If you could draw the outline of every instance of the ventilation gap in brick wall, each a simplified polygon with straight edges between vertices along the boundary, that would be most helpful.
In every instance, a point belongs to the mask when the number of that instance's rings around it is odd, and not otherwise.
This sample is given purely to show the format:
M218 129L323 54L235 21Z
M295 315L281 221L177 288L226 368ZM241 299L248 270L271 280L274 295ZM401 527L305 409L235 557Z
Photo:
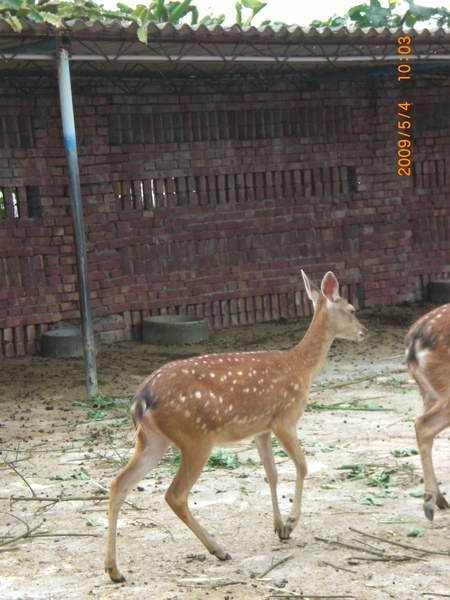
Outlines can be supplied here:
M109 141L111 145L147 143L186 143L202 141L270 139L284 137L312 137L329 133L352 133L352 107L316 107L306 104L295 108L261 108L242 110L213 110L184 113L176 112L166 112L145 114L135 113L128 113L109 115L108 120ZM0 148L7 132L0 129ZM30 130L24 124L23 131Z
M0 148L29 148L34 146L33 130L31 117L27 116L7 115L0 117Z
M29 218L36 218L41 217L43 212L42 199L40 190L39 186L26 186L26 202L28 213Z
M313 196L326 196L358 192L356 167L323 167L312 169L293 169L289 170L240 173L220 175L215 174L196 176L189 176L143 179L135 181L123 181L117 183L117 197L122 210L139 209L150 209L183 206L212 205L261 201L268 199L280 199L303 198Z
M2 220L9 219L16 219L20 217L19 200L19 192L17 187L10 188L0 188L0 217Z
M347 172L348 192L351 193L357 193L358 189L358 183L356 169L355 167L347 167Z
M419 188L428 188L442 186L446 185L450 178L447 173L446 160L430 160L428 161L416 161L411 164L413 186Z

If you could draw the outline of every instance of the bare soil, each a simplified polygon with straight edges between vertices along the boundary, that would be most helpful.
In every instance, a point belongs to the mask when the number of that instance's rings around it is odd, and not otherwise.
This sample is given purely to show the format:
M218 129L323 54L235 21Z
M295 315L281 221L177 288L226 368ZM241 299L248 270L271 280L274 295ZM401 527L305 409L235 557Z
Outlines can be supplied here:
M107 501L99 486L107 488L133 450L133 433L126 407L139 383L155 368L170 360L208 352L288 348L301 340L310 319L256 325L216 332L202 345L162 348L129 341L103 347L97 358L100 388L103 394L94 407L85 400L83 361L28 357L1 363L0 438L0 532L1 570L0 597L5 600L99 598L103 599L222 600L285 597L428 600L450 595L450 513L438 510L433 524L423 516L420 460L413 452L416 447L413 420L423 410L420 396L404 365L403 338L410 324L432 306L419 305L360 311L359 317L371 333L364 345L335 341L323 372L317 379L310 398L310 406L297 427L306 453L309 470L304 493L302 521L290 540L281 543L273 533L270 494L252 439L224 449L232 458L237 454L238 468L206 470L194 487L190 503L202 524L217 535L234 558L222 563L206 553L202 545L166 505L163 495L173 476L174 453L131 493L121 513L118 547L119 564L128 579L124 584L114 585L102 571L107 519ZM285 514L289 509L295 478L293 463L274 446L280 476L279 493ZM449 433L444 431L434 445L435 467L444 484L450 484Z

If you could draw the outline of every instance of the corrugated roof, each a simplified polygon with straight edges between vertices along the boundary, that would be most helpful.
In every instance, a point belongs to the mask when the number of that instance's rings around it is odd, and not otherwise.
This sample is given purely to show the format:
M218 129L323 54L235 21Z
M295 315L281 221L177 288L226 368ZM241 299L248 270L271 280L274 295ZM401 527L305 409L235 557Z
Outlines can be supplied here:
M397 69L400 57L407 58L410 64L420 66L419 71L437 70L442 74L450 62L450 29L425 29L327 28L271 26L243 28L237 25L229 27L200 25L196 26L152 23L148 25L148 44L141 43L137 36L138 24L115 21L86 21L77 19L66 22L62 28L56 28L48 24L22 21L23 27L21 33L13 32L6 20L0 18L0 73L18 76L31 76L36 70L35 61L39 61L39 73L54 72L53 61L58 43L68 44L72 65L72 74L80 77L98 73L100 68L112 75L143 77L155 75L170 77L198 77L247 76L252 72L282 76L309 75L319 79L340 71L340 77L353 77L343 71L365 69L369 77L369 69L381 76ZM398 54L398 36L408 37L408 56Z

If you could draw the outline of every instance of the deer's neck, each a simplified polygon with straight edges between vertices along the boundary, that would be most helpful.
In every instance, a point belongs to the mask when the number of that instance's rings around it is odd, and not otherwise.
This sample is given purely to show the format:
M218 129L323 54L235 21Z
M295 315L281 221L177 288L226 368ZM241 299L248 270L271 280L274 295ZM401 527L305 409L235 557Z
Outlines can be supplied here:
M309 378L309 385L311 385L315 378L321 371L332 343L335 337L331 329L330 315L325 305L322 304L317 306L312 320L307 332L299 344L293 348L294 359L305 380Z

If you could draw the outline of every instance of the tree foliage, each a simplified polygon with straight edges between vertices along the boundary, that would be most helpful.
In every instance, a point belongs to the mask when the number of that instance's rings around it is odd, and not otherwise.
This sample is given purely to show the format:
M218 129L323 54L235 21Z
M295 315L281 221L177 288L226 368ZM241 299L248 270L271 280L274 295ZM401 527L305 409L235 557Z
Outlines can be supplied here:
M390 0L387 8L383 7L379 0L370 0L368 4L360 4L349 9L347 13L343 16L338 16L335 14L325 21L314 20L310 25L314 27L339 27L343 26L364 27L387 27L392 28L413 27L421 24L428 23L436 27L441 27L450 25L450 12L444 7L426 7L415 3L414 0Z
M39 23L47 23L57 27L62 27L64 22L71 19L96 20L116 19L128 23L136 23L138 27L138 38L145 44L147 40L147 29L150 22L161 23L165 22L176 23L190 19L190 24L221 25L225 20L225 14L200 16L194 0L155 0L145 4L138 4L134 9L119 1L115 10L105 9L103 5L91 0L0 0L0 17L8 21L14 31L21 31L22 27L21 19ZM421 6L413 0L390 0L387 8L382 7L380 0L369 0L368 4L360 4L351 8L343 17L335 14L325 21L314 20L310 25L316 27L339 27L343 26L366 27L412 27L422 23L430 23L438 27L450 26L450 13L445 7L433 8ZM235 2L236 24L244 27L251 25L254 18L268 4L259 0L239 0ZM281 21L264 21L262 25L286 25Z
M191 0L174 1L170 0L159 0L151 1L148 5L138 4L134 9L121 2L117 2L115 10L110 10L92 0L0 0L0 17L8 21L14 31L22 31L21 18L38 23L48 23L57 27L61 27L64 21L77 18L87 20L96 20L115 19L125 22L134 22L139 25L138 38L145 44L147 40L147 25L152 22L161 23L166 22L177 23L190 16L191 25L200 24L210 25L221 24L225 19L225 15L221 14L217 17L208 14L200 19L198 10ZM258 0L242 0L236 2L236 24L243 26L249 26L255 16L267 4ZM249 11L248 16L243 15Z

